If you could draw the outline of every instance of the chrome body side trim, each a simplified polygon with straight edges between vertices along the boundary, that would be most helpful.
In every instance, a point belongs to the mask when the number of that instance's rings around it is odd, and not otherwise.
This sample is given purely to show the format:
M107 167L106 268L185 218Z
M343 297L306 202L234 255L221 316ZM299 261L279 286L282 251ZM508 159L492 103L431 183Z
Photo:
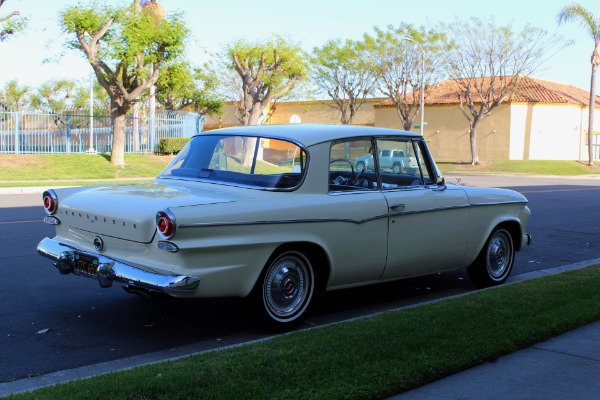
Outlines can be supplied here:
M88 275L80 273L74 268L74 254L84 254L98 258L98 273L97 278L101 287L110 287L115 281L128 286L179 296L190 296L194 294L199 285L200 278L178 275L166 275L145 271L141 269L102 255L81 251L58 242L56 239L46 237L38 244L37 251L41 255L55 261L54 264L62 274L72 273L84 276Z
M491 202L479 203L472 203L471 206L476 207L490 206L503 205L519 204L526 205L528 204L528 201L519 200L515 200L516 201Z
M231 226L260 225L268 225L291 224L312 223L335 222L344 222L356 224L361 224L379 219L388 218L388 214L383 214L361 219L326 218L320 219L301 219L279 220L275 220L267 221L269 220L246 221L224 222L205 222L189 224L184 224L178 225L178 228L184 229L187 228L210 227Z
M454 206L432 208L412 211L397 211L395 210L405 208L405 204L395 204L389 207L389 208L395 211L390 214L376 215L368 218L360 219L329 218L311 219L268 220L222 222L203 222L187 224L179 224L177 228L185 229L190 228L211 227L234 226L263 225L297 224L304 223L344 222L356 224L361 224L375 220L389 217L442 211L456 209L460 209L474 207L479 207L503 205L520 204L526 205L527 201L507 201L505 202L494 202L486 203L466 204Z

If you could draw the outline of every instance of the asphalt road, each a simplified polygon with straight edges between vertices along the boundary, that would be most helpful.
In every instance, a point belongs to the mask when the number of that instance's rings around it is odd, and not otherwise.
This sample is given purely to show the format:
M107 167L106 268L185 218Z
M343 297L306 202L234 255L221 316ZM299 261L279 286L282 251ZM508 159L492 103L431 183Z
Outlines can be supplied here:
M196 349L220 347L266 336L250 317L243 303L236 299L200 300L159 300L145 299L127 294L116 285L109 289L102 289L92 280L74 276L60 276L48 260L36 255L36 245L44 236L52 236L52 228L40 222L44 215L38 195L0 195L0 383L72 368L183 346L192 346ZM529 200L533 213L528 230L534 237L533 245L517 255L513 275L587 260L600 258L600 179L525 178L462 176L460 184L509 187L522 192ZM463 270L387 284L329 293L324 300L323 308L305 323L306 327L322 324L463 292L474 290ZM449 177L448 182L458 182L457 177Z

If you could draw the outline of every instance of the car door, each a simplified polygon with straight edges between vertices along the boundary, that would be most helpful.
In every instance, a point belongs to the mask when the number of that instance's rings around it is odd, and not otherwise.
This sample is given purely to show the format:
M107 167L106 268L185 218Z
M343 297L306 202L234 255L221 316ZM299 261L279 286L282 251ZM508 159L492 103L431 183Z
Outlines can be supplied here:
M376 282L380 277L385 267L387 251L388 211L387 201L379 189L375 170L356 168L360 161L373 156L373 142L371 138L356 138L337 141L330 146L328 202L320 207L319 212L331 222L320 226L322 237L327 238L325 245L331 258L332 269L329 286L340 286L366 282Z
M386 265L382 279L422 275L460 267L464 258L468 238L469 220L469 203L466 194L460 187L436 185L436 169L423 140L403 138L393 140L387 139L377 140L377 147L403 149L407 157L414 157L419 167L395 173L383 169L379 171L382 190L387 202L389 211L388 228L388 248Z

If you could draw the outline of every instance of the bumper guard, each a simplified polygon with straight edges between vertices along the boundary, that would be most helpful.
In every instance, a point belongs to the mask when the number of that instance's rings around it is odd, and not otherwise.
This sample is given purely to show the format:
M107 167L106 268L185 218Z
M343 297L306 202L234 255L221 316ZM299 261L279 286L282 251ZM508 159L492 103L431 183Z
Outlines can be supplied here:
M130 287L134 287L183 297L193 295L201 282L199 278L180 275L165 275L147 271L98 254L85 252L60 243L54 239L45 237L38 245L37 250L39 254L54 261L53 265L63 274L73 273L84 276L89 275L78 273L74 266L74 254L84 254L98 258L98 271L97 278L101 287L106 288L111 286L115 281Z

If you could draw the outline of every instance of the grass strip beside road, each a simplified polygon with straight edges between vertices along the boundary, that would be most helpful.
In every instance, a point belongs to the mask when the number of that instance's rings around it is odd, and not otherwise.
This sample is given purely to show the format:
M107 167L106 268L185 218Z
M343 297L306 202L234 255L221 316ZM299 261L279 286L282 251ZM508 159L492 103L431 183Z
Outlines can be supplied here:
M9 397L13 399L181 399L200 398L223 399L237 398L276 399L356 399L383 398L409 390L545 340L600 319L600 265L505 286L366 318L280 336L264 341L90 378Z
M520 160L497 160L481 162L479 165L472 165L468 162L438 161L437 163L442 172L446 174L450 173L455 174L514 174L537 175L568 176L574 176L596 174L600 174L600 166L596 165L591 167L582 162L576 161Z
M133 154L125 156L125 167L112 166L109 155L99 154L71 154L49 155L25 155L0 155L0 180L5 184L16 183L20 186L25 186L21 181L28 181L37 182L50 180L55 181L84 181L88 179L105 180L156 177L172 159L172 156L162 156ZM87 182L88 185L97 184L94 182Z

